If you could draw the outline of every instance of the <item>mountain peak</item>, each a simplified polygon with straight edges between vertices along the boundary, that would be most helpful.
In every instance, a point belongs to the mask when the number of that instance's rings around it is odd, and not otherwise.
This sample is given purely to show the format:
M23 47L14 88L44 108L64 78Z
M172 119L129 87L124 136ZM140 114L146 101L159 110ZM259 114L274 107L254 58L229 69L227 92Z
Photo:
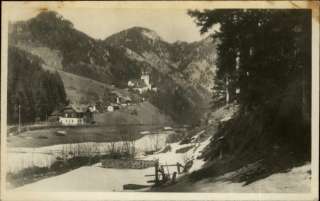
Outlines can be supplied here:
M134 35L139 35L143 37L154 41L155 40L162 40L162 38L156 33L157 32L148 28L136 26L133 27L129 28L124 30L118 33L126 34L124 35L128 36L133 34ZM116 35L115 33L114 35Z
M157 32L148 28L136 26L133 27L126 30L129 31L134 31L138 32L143 35L143 36L148 38L152 40L162 40L162 39L158 34Z
M152 40L162 40L160 36L154 31L150 30L143 30L142 33L143 35Z

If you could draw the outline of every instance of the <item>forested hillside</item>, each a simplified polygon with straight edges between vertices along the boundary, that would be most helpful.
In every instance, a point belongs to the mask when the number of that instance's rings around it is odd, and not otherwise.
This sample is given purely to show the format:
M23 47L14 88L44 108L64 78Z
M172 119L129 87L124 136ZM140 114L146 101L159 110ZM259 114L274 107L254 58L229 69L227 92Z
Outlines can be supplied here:
M207 32L210 27L215 24L221 24L220 32L213 36L222 41L218 46L217 75L214 99L229 103L236 101L240 107L238 114L221 126L216 138L221 140L214 140L203 155L206 160L210 161L207 167L193 174L193 178L199 178L216 175L222 172L234 170L246 164L258 161L264 167L258 172L251 173L250 177L251 181L294 166L310 160L311 154L311 13L304 10L225 10L190 11L190 15L195 18L202 32Z
M22 44L49 48L54 50L58 50L62 58L62 66L65 71L80 75L100 81L108 83L112 83L110 71L108 67L108 62L106 56L108 54L105 49L101 46L99 42L91 38L85 34L73 28L73 24L69 21L65 19L57 13L53 12L43 12L28 21L22 21L11 25L10 32L9 43L18 46Z
M41 66L43 62L41 59L17 48L13 47L9 47L8 54L8 123L13 124L18 123L19 108L19 104L22 123L34 122L36 119L41 120L45 120L47 116L54 110L63 106L67 103L65 91L63 83L58 73L53 73L43 70Z

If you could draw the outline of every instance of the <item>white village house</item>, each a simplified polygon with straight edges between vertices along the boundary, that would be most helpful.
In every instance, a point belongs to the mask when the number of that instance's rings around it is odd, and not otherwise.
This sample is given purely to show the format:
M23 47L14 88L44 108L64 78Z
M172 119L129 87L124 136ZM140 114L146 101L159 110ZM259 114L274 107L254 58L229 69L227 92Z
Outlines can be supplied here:
M95 109L95 107L91 106L81 106L69 105L65 107L59 113L58 118L58 122L62 125L71 126L82 125L93 122L93 113Z

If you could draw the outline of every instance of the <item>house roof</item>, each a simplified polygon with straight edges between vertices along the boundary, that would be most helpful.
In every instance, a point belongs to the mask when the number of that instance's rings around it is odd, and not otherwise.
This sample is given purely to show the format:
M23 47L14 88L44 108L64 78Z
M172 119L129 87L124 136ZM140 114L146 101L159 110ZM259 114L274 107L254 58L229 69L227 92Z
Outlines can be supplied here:
M117 91L112 91L112 93L125 100L127 100L131 101L131 98L129 96L125 95L124 95L121 93Z
M88 107L88 105L80 105L70 104L64 108L63 111L66 110L72 110L77 113L82 113L87 111Z
M49 115L52 116L56 116L60 114L60 111L56 110L55 110Z

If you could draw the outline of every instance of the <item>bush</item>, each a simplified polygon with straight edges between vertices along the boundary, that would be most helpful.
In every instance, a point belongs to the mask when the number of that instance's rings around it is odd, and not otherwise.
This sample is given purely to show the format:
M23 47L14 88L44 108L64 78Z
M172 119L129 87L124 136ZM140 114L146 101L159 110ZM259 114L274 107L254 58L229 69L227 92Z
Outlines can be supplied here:
M35 175L45 174L48 170L48 168L46 167L42 167L32 166L34 167L30 167L22 170L17 173L8 173L7 175L7 179L9 180L13 180L21 178L28 177Z
M133 115L137 116L138 115L138 111L135 109L133 110L132 110L130 114Z
M41 139L48 139L48 137L47 136L43 136L41 135L36 138Z
M173 133L169 135L166 139L166 143L175 143L180 141L185 137L185 133Z
M170 152L172 148L171 147L170 145L165 145L167 146L163 148L163 150L158 153L165 153Z
M180 141L179 145L182 145L191 143L191 139L192 141L191 137L188 136L186 137Z
M176 150L176 153L185 153L194 147L194 145L192 145L190 146L184 147Z
M50 167L50 170L55 172L59 172L63 170L65 170L65 165L63 161L57 160L59 161L55 161Z

